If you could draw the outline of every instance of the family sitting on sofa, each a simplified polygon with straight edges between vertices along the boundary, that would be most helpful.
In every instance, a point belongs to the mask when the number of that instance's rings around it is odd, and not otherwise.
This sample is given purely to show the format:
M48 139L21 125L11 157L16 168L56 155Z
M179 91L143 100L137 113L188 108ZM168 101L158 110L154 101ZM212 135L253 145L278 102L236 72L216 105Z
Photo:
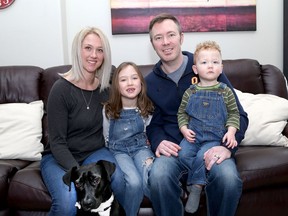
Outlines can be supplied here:
M271 174L271 178L263 177L261 183L257 182L260 174L251 175L248 166L255 166L249 158L263 159L248 147L246 151L237 152L238 145L254 142L249 139L259 139L254 145L261 146L266 142L270 145L288 146L288 138L281 133L288 134L287 121L288 98L287 89L275 94L284 98L268 95L264 97L250 94L234 89L227 76L222 71L222 61L220 47L214 42L206 42L199 45L201 53L196 55L180 49L184 39L179 21L172 14L160 14L151 20L149 27L150 42L160 59L153 67L153 71L146 75L133 62L125 62L115 70L110 91L112 67L109 42L101 30L94 27L86 27L76 34L72 47L72 66L69 70L60 72L60 78L56 80L52 87L46 104L49 137L41 158L40 166L42 178L51 198L50 215L76 215L77 189L80 185L74 184L69 188L62 179L66 172L73 168L103 160L115 163L116 168L111 177L111 187L115 197L124 209L127 215L135 216L143 206L143 200L149 198L155 215L182 215L196 212L201 202L202 186L205 190L207 210L207 215L216 216L249 215L237 211L240 200L247 206L255 203L242 198L243 182L250 182L244 186L248 195L254 196L254 188L261 187L263 210L270 207L276 214L278 208L281 216L288 213L287 203L288 159L288 152L281 149L272 149L281 152L281 157L275 159L281 160L280 169L270 156L269 150L259 147L258 152L265 151L265 161L270 163L268 172L259 167L267 175ZM216 114L222 114L213 108L215 97L219 100L223 110L227 109L225 104L229 104L228 111L233 110L236 114L232 119L223 114L220 118L229 129L217 133L217 142L203 147L202 143L197 144L200 138L206 141L210 139L198 134L202 132L194 128L188 116L183 117L186 123L179 128L178 113L182 98L188 91L193 95L193 101L199 95L206 100L197 103L202 109L208 107ZM181 152L187 147L180 145L183 138L192 143L196 142L200 152ZM191 173L191 165L182 162L189 157L202 160L199 168ZM264 86L248 86L244 88L257 88L269 93L275 91ZM206 176L199 182L193 174L199 171ZM278 104L274 108L268 107L270 115L266 114L267 102ZM186 183L188 194L183 205L183 190ZM189 106L184 111L192 106L187 95L183 98ZM198 110L203 122L207 116ZM258 66L261 70L269 72L269 68ZM286 86L284 82L268 85ZM8 201L8 205L12 205L14 201L12 196ZM277 112L277 119L269 121L265 117L274 118ZM251 206L251 215L258 211L258 205L254 211ZM269 196L280 198L269 202ZM270 182L276 184L276 188L268 186ZM240 65L239 70L245 70L245 65ZM212 119L212 126L218 126ZM241 166L241 176L239 173L238 166ZM272 133L268 137L262 133ZM226 61L227 69L230 61ZM259 74L255 74L258 82ZM199 83L194 83L197 77ZM201 184L199 188L194 184ZM92 207L94 203L87 203ZM248 207L242 208L249 211ZM248 83L250 78L246 77Z
M121 169L117 168L112 176L111 186L116 198L124 208L127 215L136 216L139 210L146 184L149 190L149 197L156 215L184 215L184 210L181 197L180 177L187 172L185 166L179 161L177 156L181 150L179 144L183 137L180 133L177 120L177 113L183 93L190 86L192 78L196 76L192 69L193 61L193 54L188 52L182 52L181 47L184 37L179 22L174 16L167 14L160 14L151 21L149 27L150 39L153 47L160 58L153 71L146 79L148 95L155 107L150 124L131 125L130 121L125 117L121 108L133 109L140 113L145 111L137 99L139 91L133 84L135 79L139 79L138 75L123 76L118 78L120 92L114 100L122 100L122 107L118 105L117 116L111 116L117 121L124 121L127 125L121 125L124 129L123 136L133 136L134 142L129 142L141 149L149 147L144 145L138 133L146 131L148 139L156 156L150 171L148 180L144 181L142 190L142 181L129 181L129 171L121 173ZM123 168L121 160L132 154L138 153L131 150L120 157L116 151L115 159L105 146L105 142L102 133L102 105L108 98L107 89L109 85L111 66L109 41L98 28L87 28L80 31L75 37L72 47L72 68L59 79L54 85L49 96L47 107L48 113L49 142L44 151L41 163L41 171L44 182L52 198L52 205L50 211L51 215L76 215L75 204L77 200L76 193L69 191L68 187L63 187L62 177L67 170L77 166L103 160L113 162ZM209 202L208 202L209 215L234 215L241 195L242 182L237 170L233 155L237 149L218 144L205 152L205 163L208 170L206 190ZM236 141L241 143L248 125L248 118L238 100L235 101L240 112L240 125L236 134ZM146 179L143 174L149 175L141 163L136 163L135 158L129 160L131 164L126 164L132 171L134 166L138 169L140 177ZM233 89L230 83L221 69L218 80ZM203 57L206 61L217 61L221 65L221 58L209 55L209 58ZM151 154L142 155L142 159L153 157ZM116 140L112 146L119 145L122 140ZM216 76L207 74L206 81ZM125 89L120 88L121 84L126 84ZM109 139L113 138L110 132ZM127 145L128 141L122 143ZM140 126L140 131L136 129ZM139 186L142 191L138 191ZM207 73L211 72L213 67ZM192 213L196 212L197 208Z

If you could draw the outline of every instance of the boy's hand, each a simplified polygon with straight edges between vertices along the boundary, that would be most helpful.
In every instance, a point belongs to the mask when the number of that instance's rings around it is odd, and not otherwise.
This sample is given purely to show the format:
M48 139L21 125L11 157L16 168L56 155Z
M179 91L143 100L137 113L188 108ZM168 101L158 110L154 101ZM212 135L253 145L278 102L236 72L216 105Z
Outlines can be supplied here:
M193 130L187 128L187 126L184 126L180 128L180 130L184 137L187 141L192 143L195 142L195 138L196 134Z
M228 127L228 131L227 132L224 136L222 140L223 143L225 143L225 145L227 148L231 148L232 149L238 145L238 144L235 138L235 134L237 130L236 128L232 127Z

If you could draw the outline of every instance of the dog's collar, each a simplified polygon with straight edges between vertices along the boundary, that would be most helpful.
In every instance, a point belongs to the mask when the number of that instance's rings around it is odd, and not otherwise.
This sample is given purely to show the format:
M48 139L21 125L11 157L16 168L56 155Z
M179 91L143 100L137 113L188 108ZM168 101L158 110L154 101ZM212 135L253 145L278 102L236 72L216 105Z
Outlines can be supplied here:
M108 216L110 215L111 207L112 203L114 199L114 195L112 194L110 198L106 201L105 202L100 204L100 206L96 209L91 209L91 212L96 213L97 213L101 216ZM81 204L78 202L76 202L75 206L79 209L81 209Z

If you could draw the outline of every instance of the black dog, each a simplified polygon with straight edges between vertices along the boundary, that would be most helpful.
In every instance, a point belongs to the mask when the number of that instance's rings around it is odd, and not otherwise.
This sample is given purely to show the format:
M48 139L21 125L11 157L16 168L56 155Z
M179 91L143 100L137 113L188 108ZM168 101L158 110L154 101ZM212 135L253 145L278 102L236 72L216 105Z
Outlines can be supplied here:
M116 216L125 215L123 208L122 208L114 197L110 186L111 184L111 176L115 170L116 167L115 164L110 162L101 160L96 163L85 165L78 167L74 167L66 173L63 177L64 183L68 185L70 190L71 186L71 182L74 182L77 193L77 198L78 202L74 205L79 209L76 215L97 215L104 216L109 215Z

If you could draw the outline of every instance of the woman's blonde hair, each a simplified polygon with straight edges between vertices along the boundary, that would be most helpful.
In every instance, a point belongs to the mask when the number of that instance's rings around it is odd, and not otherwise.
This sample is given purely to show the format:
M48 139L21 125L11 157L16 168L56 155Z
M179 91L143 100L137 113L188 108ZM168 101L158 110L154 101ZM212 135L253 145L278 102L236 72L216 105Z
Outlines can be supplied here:
M76 34L73 41L71 53L72 59L72 68L67 73L61 74L64 78L65 77L69 75L71 76L72 80L79 81L79 80L84 78L82 58L81 57L81 51L83 42L87 35L91 34L95 34L96 35L100 38L102 45L104 56L104 60L100 68L97 69L95 76L99 79L100 83L100 89L101 91L108 87L109 87L109 83L111 75L111 70L112 66L111 59L111 51L109 42L107 38L101 30L95 27L86 27Z

